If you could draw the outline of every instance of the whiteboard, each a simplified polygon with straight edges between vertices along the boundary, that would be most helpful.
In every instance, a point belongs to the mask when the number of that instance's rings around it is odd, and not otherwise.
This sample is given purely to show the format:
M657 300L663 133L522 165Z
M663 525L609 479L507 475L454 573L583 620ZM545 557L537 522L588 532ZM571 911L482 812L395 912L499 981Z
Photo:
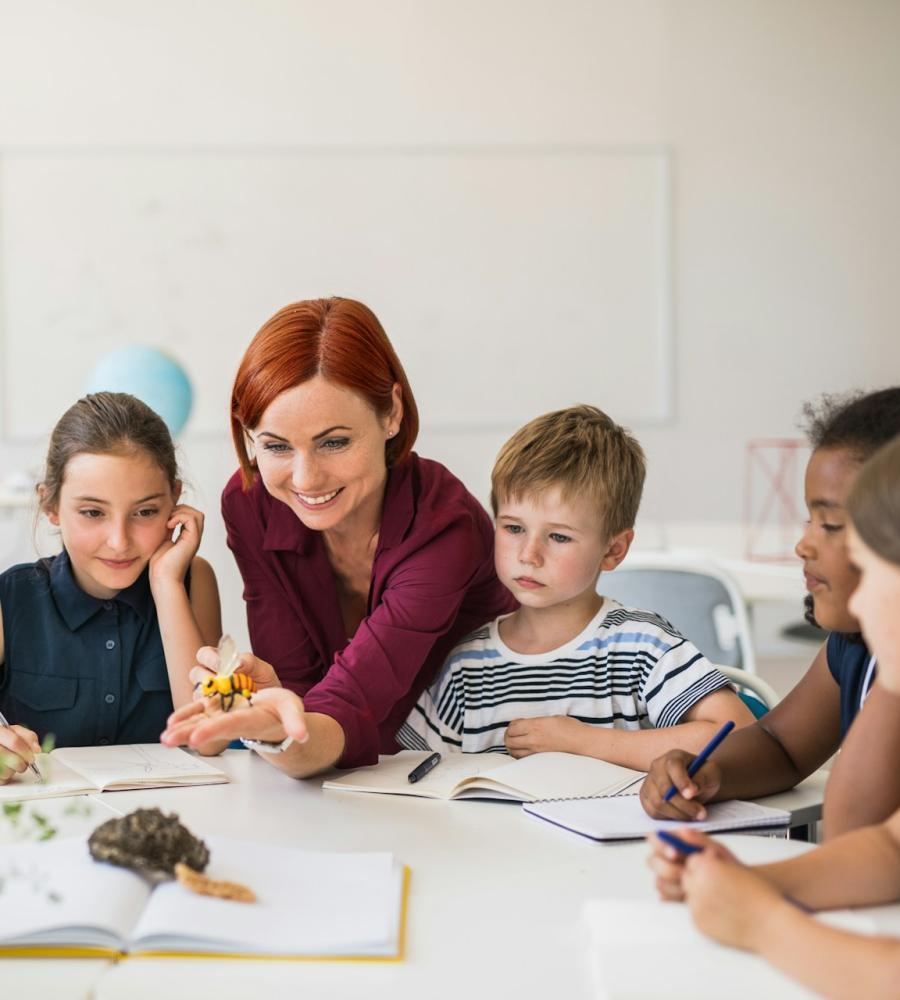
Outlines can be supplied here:
M83 391L91 369L106 352L131 341L159 346L183 362L194 385L195 403L189 431L219 433L226 431L230 386L241 355L260 324L280 306L302 298L337 294L362 299L378 314L408 372L425 424L432 428L513 428L541 412L578 402L594 402L628 425L659 423L671 417L670 265L668 155L660 149L437 149L213 151L72 151L8 152L0 156L0 277L4 434L15 439L43 434Z

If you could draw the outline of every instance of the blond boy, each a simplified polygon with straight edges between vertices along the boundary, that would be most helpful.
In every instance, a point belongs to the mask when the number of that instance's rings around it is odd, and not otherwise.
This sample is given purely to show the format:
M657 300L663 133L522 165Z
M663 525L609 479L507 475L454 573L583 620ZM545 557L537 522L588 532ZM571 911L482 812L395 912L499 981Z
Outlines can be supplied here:
M748 725L754 719L721 674L665 620L651 612L627 608L597 592L599 574L617 567L630 548L645 475L645 459L639 443L598 408L582 405L540 416L518 431L501 450L493 470L491 500L495 518L495 563L498 576L519 602L519 610L488 623L454 649L434 683L425 691L397 736L402 746L468 752L505 751L517 757L541 751L559 751L592 756L645 771L654 758L673 746L699 751L725 720Z

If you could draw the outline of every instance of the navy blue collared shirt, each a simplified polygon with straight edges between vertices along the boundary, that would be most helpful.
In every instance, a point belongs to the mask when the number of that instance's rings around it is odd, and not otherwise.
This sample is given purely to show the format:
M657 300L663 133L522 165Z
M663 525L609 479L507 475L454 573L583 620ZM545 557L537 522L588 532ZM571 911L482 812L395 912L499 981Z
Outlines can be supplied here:
M829 670L840 688L841 740L844 739L860 708L874 677L874 671L870 673L868 669L871 657L868 649L860 637L833 632L828 637L826 651Z
M74 578L66 551L57 556L13 567L0 575L0 599L4 636L4 662L0 668L0 708L11 724L21 724L37 732L41 739L52 733L57 747L157 742L173 707L160 631L146 567L135 583L109 600L96 599L80 589Z

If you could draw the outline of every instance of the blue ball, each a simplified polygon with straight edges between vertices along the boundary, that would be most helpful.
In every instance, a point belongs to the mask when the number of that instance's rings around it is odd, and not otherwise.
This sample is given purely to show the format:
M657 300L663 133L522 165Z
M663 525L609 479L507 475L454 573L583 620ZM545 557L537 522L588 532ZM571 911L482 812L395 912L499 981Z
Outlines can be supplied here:
M95 367L88 380L87 393L106 391L123 392L131 394L142 400L164 419L174 439L183 428L192 408L192 388L189 378L180 364L159 349L144 345L131 345L117 349L106 356Z

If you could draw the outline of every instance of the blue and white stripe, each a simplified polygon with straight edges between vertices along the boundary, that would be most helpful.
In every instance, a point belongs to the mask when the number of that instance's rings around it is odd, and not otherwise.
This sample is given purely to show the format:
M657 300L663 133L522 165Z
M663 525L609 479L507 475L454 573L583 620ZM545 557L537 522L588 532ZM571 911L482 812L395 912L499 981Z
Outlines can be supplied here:
M579 635L562 647L545 653L529 655L512 652L499 637L498 619L476 631L453 650L436 681L424 692L397 736L398 742L411 749L433 748L461 752L503 751L506 726L514 719L554 715L567 715L589 724L632 730L676 725L699 700L728 684L728 680L664 619L654 613L626 608L607 597L599 613Z

